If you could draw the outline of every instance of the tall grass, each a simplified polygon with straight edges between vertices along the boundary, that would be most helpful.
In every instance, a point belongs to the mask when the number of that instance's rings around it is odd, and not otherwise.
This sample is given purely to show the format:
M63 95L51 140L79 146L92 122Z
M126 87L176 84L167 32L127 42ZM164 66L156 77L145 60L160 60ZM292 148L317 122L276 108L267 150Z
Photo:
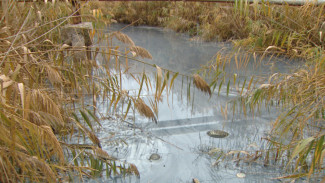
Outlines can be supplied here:
M282 166L284 176L278 178L285 178L298 179L302 177L314 178L310 180L324 179L324 142L325 132L324 124L325 120L324 87L324 68L325 58L323 54L313 60L312 64L308 64L302 69L298 69L293 73L288 74L274 73L267 77L257 80L253 77L238 81L237 78L242 76L236 74L240 70L245 68L246 59L244 54L241 58L235 58L218 54L212 63L199 71L208 74L212 79L211 85L212 91L220 93L223 88L229 93L230 88L238 92L239 97L227 102L221 112L226 118L230 110L235 115L239 114L243 117L250 115L257 116L262 109L275 109L280 111L280 115L271 123L272 129L264 140L268 142L267 149L262 149L255 152L239 151L236 161L244 160L247 161L254 160L252 161L262 160L265 166ZM213 148L210 153L218 159L226 159L235 152L212 152ZM233 74L223 68L231 66L235 67Z
M61 28L70 22L73 14L71 4L67 2L53 3L26 3L8 0L8 6L1 6L0 40L1 44L0 51L0 151L0 182L52 182L63 181L81 180L86 177L102 176L104 172L109 176L117 174L133 174L140 176L135 165L121 162L110 156L101 147L101 143L94 131L95 126L100 124L97 113L91 109L96 109L96 97L102 93L108 93L109 90L115 92L119 97L121 92L118 87L118 80L113 82L117 85L110 84L115 78L109 76L103 79L98 80L91 75L99 68L94 60L74 60L74 53L83 49L82 47L72 47L65 45L61 39ZM71 136L77 132L92 143L89 144L69 144ZM111 99L111 103L118 103L120 97ZM89 104L88 98L93 98L93 105ZM113 54L112 50L107 52L109 58ZM104 90L100 84L107 86Z
M126 23L131 23L136 21L135 25L143 24L148 25L167 27L179 32L186 32L193 36L198 36L206 40L217 40L221 41L228 40L232 40L238 46L243 46L252 51L258 51L262 52L266 51L275 53L284 54L294 57L312 58L316 56L319 51L318 48L323 44L319 37L319 30L322 24L325 20L324 15L324 5L305 4L304 6L274 5L264 2L252 4L247 4L245 0L240 0L233 4L208 3L196 2L172 2L168 3L164 2L114 2L104 3L92 2L90 8L97 8L119 22Z
M120 103L127 103L127 107L119 115L122 121L127 117L129 112L133 110L157 123L157 107L164 90L171 88L178 73L169 78L170 71L155 65L146 63L138 58L152 59L152 55L144 48L138 46L126 35L119 31L107 33L103 30L112 21L110 16L103 14L104 10L94 9L90 12L89 4L83 4L81 17L83 21L91 21L96 29L79 31L87 35L84 39L91 39L94 43L90 53L80 43L69 45L69 40L63 28L67 24L74 22L75 9L69 2L45 3L26 3L9 0L3 2L9 4L1 7L0 42L0 135L0 182L43 182L76 181L105 175L109 177L119 174L133 174L140 177L136 165L122 162L111 156L103 148L100 140L96 135L95 130L101 127L101 121L114 115ZM128 73L128 64L130 60L157 68L156 89L152 89L152 84L146 73L136 74ZM125 73L130 75L140 85L136 95L122 89L122 77ZM150 100L149 105L141 99L141 92L144 87L156 91L154 100ZM110 113L103 114L97 111L99 97L108 105ZM126 50L120 51L112 43L113 37L126 45ZM197 76L200 80L200 85L205 87L204 91L210 91L203 79ZM72 143L72 136L78 136L77 143ZM96 60L97 56L101 56L104 60Z

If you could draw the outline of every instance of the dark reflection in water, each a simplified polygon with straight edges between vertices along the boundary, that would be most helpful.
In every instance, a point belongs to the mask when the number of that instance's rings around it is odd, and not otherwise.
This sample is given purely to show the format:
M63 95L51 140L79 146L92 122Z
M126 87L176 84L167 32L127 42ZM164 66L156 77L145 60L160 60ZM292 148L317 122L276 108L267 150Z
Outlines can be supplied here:
M194 177L203 182L278 182L270 178L280 176L279 170L273 167L266 167L256 164L247 164L247 166L238 166L232 161L221 162L218 166L214 166L215 160L202 151L203 149L219 148L225 151L240 150L254 151L266 145L262 138L270 128L270 121L276 117L276 111L271 115L265 111L261 112L259 117L244 117L240 115L234 116L229 115L227 120L222 117L220 105L225 105L229 99L237 97L237 92L230 92L228 97L223 89L219 96L215 93L210 97L191 87L191 101L187 100L187 89L189 80L185 77L178 77L172 90L167 99L166 94L161 104L159 103L158 126L136 114L135 119L135 125L139 128L131 129L121 123L116 124L109 121L102 121L103 128L98 133L104 150L123 161L134 163L140 171L141 178L131 177L122 178L116 177L112 180L100 179L92 181L106 182L191 182ZM212 60L217 53L231 53L232 48L230 43L219 43L191 42L187 36L159 28L141 27L129 27L122 31L132 38L136 45L146 48L153 55L153 60L144 60L158 66L189 75L193 74L195 70ZM266 75L272 72L287 72L293 65L288 63L284 58L267 58L260 65L254 64L254 57L252 56L246 70L236 71L234 64L229 65L228 72L236 72L239 76L260 75ZM139 89L139 84L129 76L123 74L123 89L130 90ZM231 135L222 139L218 139L207 136L206 131L216 129L227 131ZM144 71L144 64L130 61L130 72L137 73ZM147 74L153 81L156 74L156 69L146 67ZM144 90L142 96L147 103L153 92ZM148 160L152 153L158 153L162 158L157 161ZM107 102L97 107L101 111L109 111ZM124 139L128 145L122 143L112 145L112 140ZM120 29L125 26L118 24L110 27L110 31ZM246 178L237 178L236 173L246 173ZM114 138L109 137L111 131L116 131ZM125 45L120 44L122 50ZM137 95L131 91L130 95Z

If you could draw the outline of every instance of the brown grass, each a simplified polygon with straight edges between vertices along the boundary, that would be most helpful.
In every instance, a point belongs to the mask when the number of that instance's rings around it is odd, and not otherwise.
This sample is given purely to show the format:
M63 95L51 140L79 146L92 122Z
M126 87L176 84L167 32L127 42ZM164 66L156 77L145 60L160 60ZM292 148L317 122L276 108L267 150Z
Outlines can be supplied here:
M97 7L109 13L111 17L122 23L131 23L137 21L136 25L150 25L167 27L179 32L186 32L193 36L199 36L205 40L234 40L235 46L244 46L252 51L257 51L264 52L269 46L274 46L284 51L280 53L295 57L313 58L318 54L316 48L322 46L324 40L320 40L319 31L322 24L325 20L324 13L324 5L317 6L312 4L307 4L302 6L277 5L265 3L246 4L245 1L240 1L235 4L184 2L161 3L151 2L119 2L103 4ZM271 51L277 53L277 49Z
M72 57L77 48L65 49L68 45L62 45L60 28L70 21L72 10L71 4L64 2L57 2L53 4L33 3L17 3L17 1L7 0L11 4L6 14L0 9L0 36L0 159L0 182L56 182L71 173L81 176L99 175L104 171L100 165L108 166L107 175L112 164L104 159L114 160L109 158L103 150L99 150L101 146L100 141L94 132L93 127L98 120L95 112L89 111L87 102L90 95L94 100L94 109L96 106L96 98L100 92L107 93L113 91L118 84L110 85L112 80L110 75L100 81L93 78L90 74L98 69L97 65L86 59L74 62ZM84 146L71 147L67 145L62 147L66 139L77 132L84 136L85 140L91 140L97 149L90 153ZM114 37L130 46L134 46L133 41L127 36L121 33L114 33ZM93 159L101 163L86 162L84 158ZM126 168L119 167L120 173L125 173ZM109 86L104 89L98 86L102 84ZM100 172L93 175L92 172ZM71 156L74 161L71 163Z
M136 55L138 55L143 58L153 59L152 58L152 56L146 49L139 46L132 46L131 48L130 46L130 51L132 51L136 53Z
M151 119L156 123L157 123L157 120L154 114L148 105L147 106L141 98L138 98L135 103L135 107L140 114L141 115Z
M193 82L196 87L203 92L208 93L211 97L211 91L209 86L206 81L201 78L198 74L194 74L193 77Z
M115 37L120 41L131 46L135 46L135 44L129 36L125 34L118 31L117 32L113 32L112 35L113 36Z

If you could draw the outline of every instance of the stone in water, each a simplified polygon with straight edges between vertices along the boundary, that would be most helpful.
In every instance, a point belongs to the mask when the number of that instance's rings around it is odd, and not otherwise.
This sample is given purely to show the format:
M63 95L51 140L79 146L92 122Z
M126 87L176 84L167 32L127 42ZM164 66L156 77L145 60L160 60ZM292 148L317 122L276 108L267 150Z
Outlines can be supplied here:
M207 134L209 136L215 138L223 138L228 136L230 134L224 131L218 130L210 130L212 131L208 131Z
M154 153L150 155L149 160L159 160L161 158L159 154L155 153Z
M247 176L243 173L237 173L237 177L240 178L245 178Z

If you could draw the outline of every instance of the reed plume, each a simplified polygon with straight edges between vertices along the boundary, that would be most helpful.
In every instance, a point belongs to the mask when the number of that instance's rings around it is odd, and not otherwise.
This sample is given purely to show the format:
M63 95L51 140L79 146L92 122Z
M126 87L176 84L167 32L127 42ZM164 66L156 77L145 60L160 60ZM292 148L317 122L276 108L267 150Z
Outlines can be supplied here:
M141 98L138 98L136 102L135 103L135 107L140 114L141 115L151 119L157 124L157 120L154 114L148 105L147 106Z
M115 37L120 41L131 46L135 46L135 45L131 38L125 34L122 33L118 31L117 32L113 32L112 35L113 36Z
M105 160L115 160L117 159L111 156L105 151L102 149L97 147L93 147L93 149L97 157L98 157Z
M198 74L194 74L193 77L193 82L196 87L203 92L208 93L209 93L210 97L211 95L211 91L209 86L206 81L201 78Z
M136 53L136 55L138 55L143 58L145 58L152 59L152 55L144 48L137 46L132 46L131 48L130 46L130 51L132 51Z

